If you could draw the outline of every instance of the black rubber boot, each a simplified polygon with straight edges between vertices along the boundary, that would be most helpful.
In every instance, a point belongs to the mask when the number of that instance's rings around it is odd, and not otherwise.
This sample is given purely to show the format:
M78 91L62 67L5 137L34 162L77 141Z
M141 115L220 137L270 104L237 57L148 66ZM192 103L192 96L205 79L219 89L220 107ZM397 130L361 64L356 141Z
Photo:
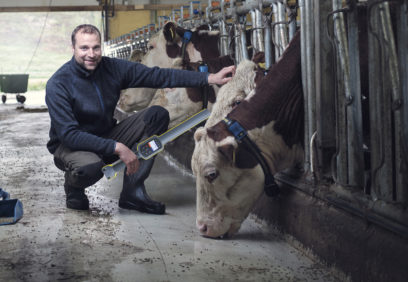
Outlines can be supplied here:
M66 204L67 208L71 209L80 210L88 210L89 208L89 201L84 191L84 189L79 189L71 187L67 185L64 185L64 189L66 194Z
M165 205L159 202L154 201L150 198L145 189L144 181L149 175L152 168L154 162L154 158L147 160L140 160L140 166L138 171L134 174L129 176L125 174L123 184L123 188L120 196L119 203L119 207L126 209L138 210L138 211L147 213L156 214L165 214Z

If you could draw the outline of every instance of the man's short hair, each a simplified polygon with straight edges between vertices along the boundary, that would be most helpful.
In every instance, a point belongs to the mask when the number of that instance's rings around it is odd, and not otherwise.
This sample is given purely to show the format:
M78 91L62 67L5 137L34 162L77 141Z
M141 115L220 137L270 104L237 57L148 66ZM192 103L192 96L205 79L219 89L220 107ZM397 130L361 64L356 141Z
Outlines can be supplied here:
M78 26L73 30L71 37L72 46L74 47L76 42L76 38L75 37L78 32L92 34L97 34L101 41L101 35L99 29L93 25L89 24L82 24Z

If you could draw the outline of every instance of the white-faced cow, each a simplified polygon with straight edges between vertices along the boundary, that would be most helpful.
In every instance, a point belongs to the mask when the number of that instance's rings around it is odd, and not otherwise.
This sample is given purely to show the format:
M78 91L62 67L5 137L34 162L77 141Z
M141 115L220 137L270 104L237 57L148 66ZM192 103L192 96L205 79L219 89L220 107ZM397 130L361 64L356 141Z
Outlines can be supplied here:
M183 36L188 31L178 26L174 22L170 22L165 25L161 31L156 34L149 40L147 53L140 62L149 67L157 66L163 68L183 68L186 64L195 62L206 61L212 58L216 58L220 56L218 48L219 35L219 31L209 31L206 25L199 27L192 31L190 39L186 43L183 49ZM140 110L149 106L157 90L149 88L132 88L122 92L118 107L127 112ZM155 104L160 104L156 98ZM170 90L162 90L167 92Z
M244 61L245 66L238 66L235 78L221 88L209 119L204 127L198 129L195 133L195 147L192 160L192 169L196 177L197 195L197 226L203 236L214 237L230 236L238 231L243 221L248 215L256 200L263 194L265 177L258 161L244 143L238 143L227 127L224 117L238 122L247 132L249 137L259 148L270 169L272 175L287 168L294 166L303 161L303 141L304 121L303 97L301 79L300 36L299 31L291 42L279 61L272 67L268 74L254 85L255 67ZM248 69L243 73L238 70L242 67Z

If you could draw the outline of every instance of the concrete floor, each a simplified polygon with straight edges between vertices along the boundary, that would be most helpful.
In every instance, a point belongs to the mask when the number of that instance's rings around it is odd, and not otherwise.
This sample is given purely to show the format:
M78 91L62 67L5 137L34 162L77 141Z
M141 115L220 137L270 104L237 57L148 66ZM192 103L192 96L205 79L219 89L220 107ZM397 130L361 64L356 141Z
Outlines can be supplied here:
M110 182L104 179L88 189L91 211L80 212L66 209L63 188L63 174L54 165L52 159L45 146L48 138L49 120L48 113L34 111L43 107L43 93L36 93L31 103L27 92L26 111L16 110L17 104L13 96L9 94L6 104L0 104L0 186L11 194L11 198L19 198L24 204L24 217L14 225L0 226L0 281L231 281L338 281L329 269L313 261L291 246L271 227L258 222L252 216L246 220L238 234L234 238L223 240L214 240L201 237L195 227L195 186L193 177L169 165L163 154L159 156L147 184L148 190L153 199L166 203L168 213L160 216L119 209L117 203L121 187L121 176Z

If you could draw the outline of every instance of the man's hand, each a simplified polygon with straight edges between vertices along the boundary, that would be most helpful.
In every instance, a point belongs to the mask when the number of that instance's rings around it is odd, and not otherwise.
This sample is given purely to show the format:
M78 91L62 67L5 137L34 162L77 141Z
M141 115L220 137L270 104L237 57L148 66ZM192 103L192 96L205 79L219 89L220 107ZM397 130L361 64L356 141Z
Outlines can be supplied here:
M235 73L235 66L228 66L230 67L225 67L218 72L214 74L209 74L208 79L208 84L215 84L222 85L230 81L232 77ZM231 76L227 76L230 74L231 74Z
M134 152L131 150L125 145L121 143L117 142L116 144L115 151L114 153L119 156L120 159L126 164L127 170L126 174L129 175L134 174L139 168L140 164L138 159Z

